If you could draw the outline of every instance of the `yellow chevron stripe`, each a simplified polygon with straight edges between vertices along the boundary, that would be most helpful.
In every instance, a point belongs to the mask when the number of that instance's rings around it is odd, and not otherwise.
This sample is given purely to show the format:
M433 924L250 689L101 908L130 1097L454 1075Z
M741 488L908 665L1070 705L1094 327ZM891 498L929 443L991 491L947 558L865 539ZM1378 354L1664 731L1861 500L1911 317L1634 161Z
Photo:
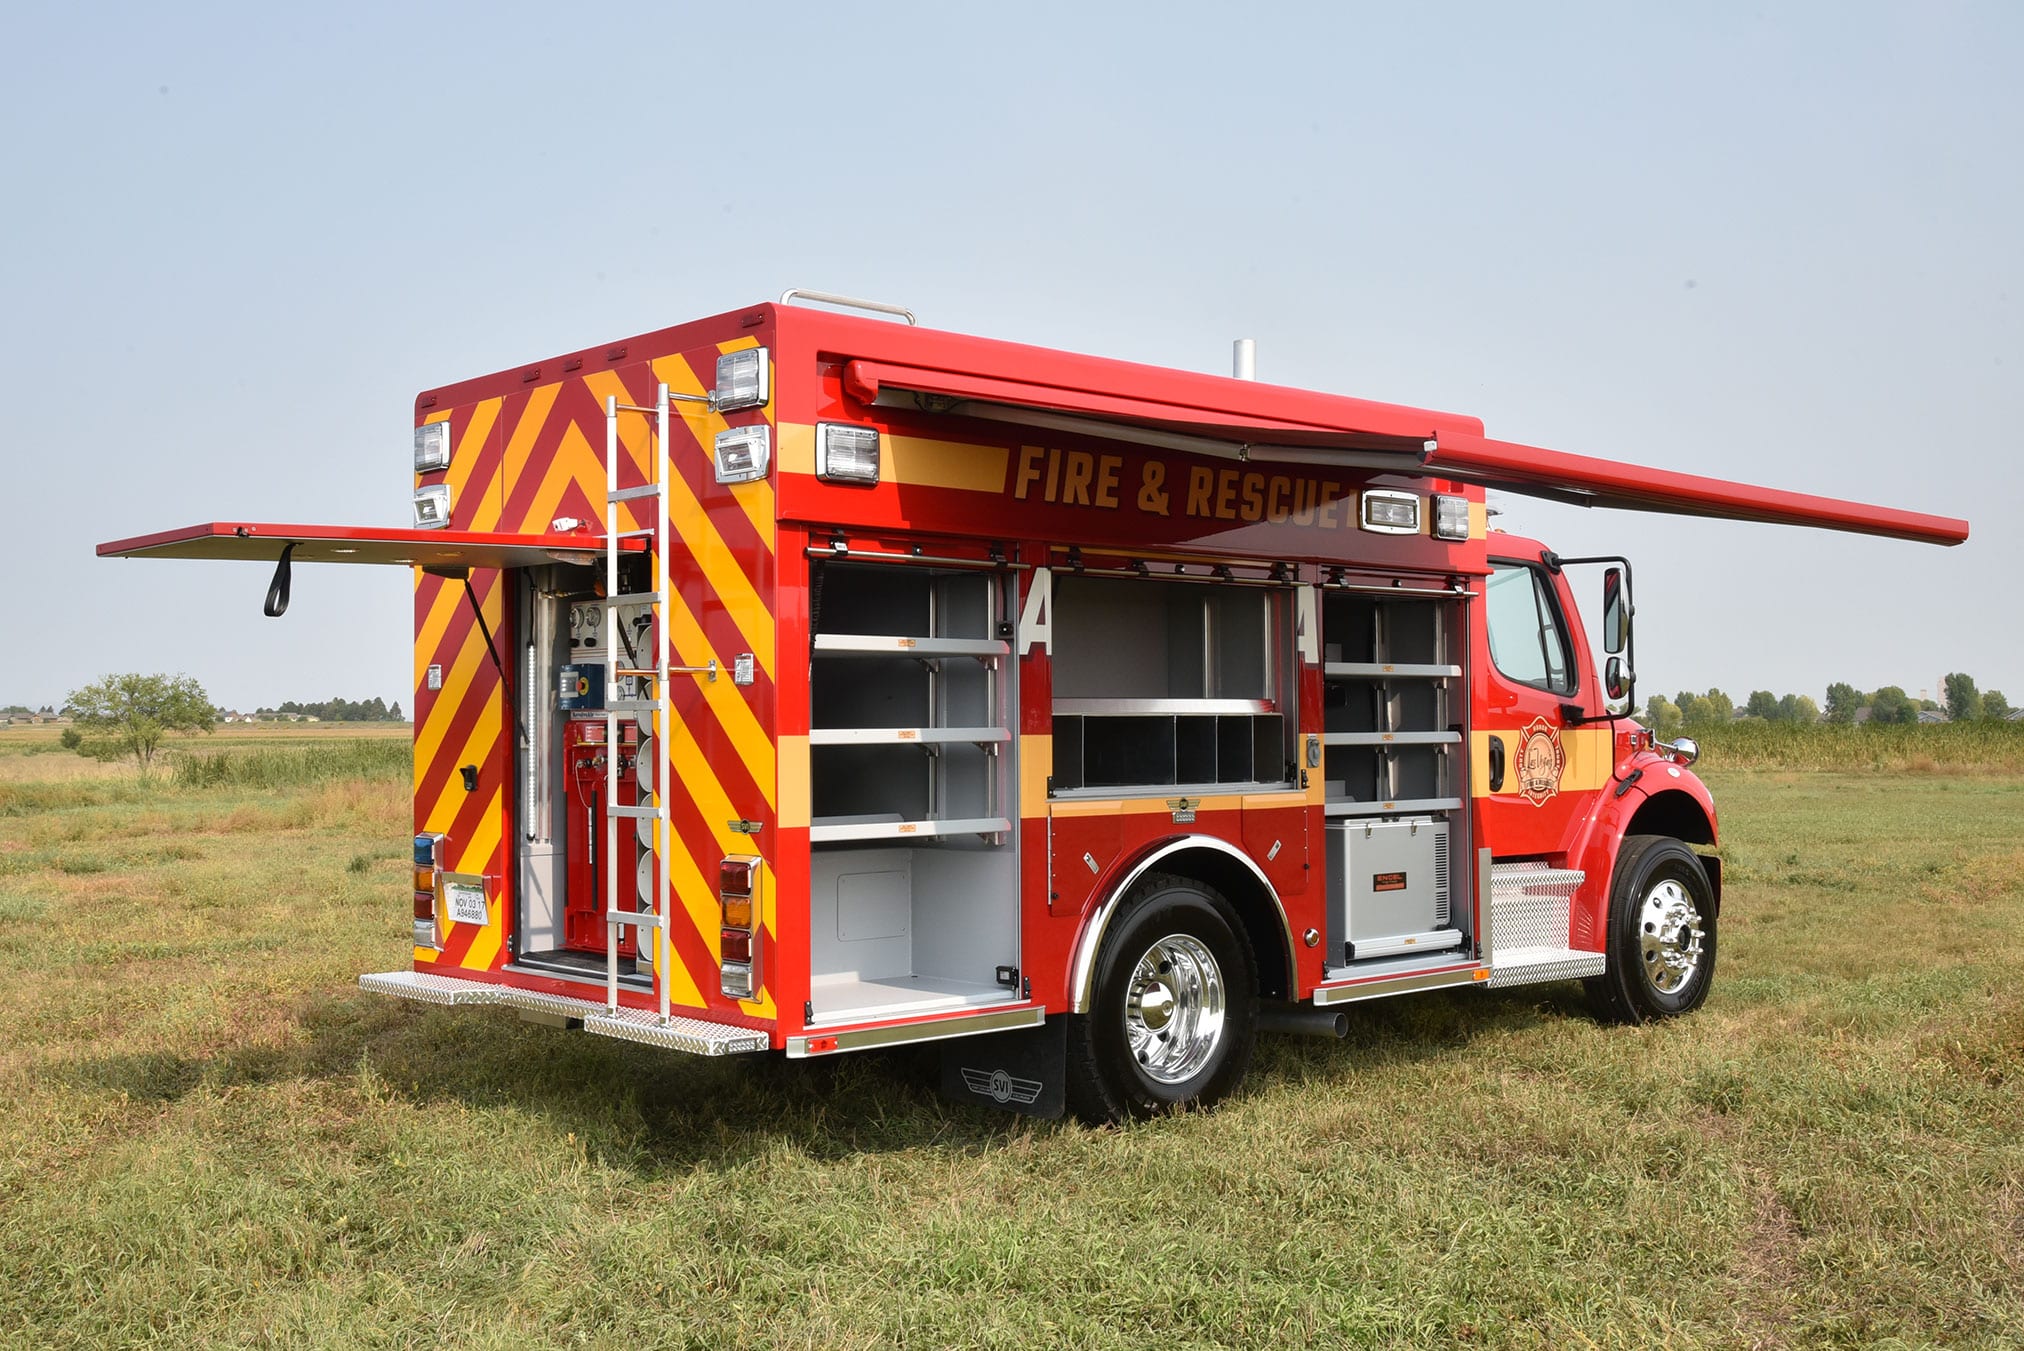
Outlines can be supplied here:
M677 716L670 742L670 751L676 776L710 826L713 838L725 854L745 854L751 851L751 837L731 831L729 823L740 817L709 765L707 759L686 723ZM769 895L773 886L771 865L762 859L762 870Z
M529 456L562 388L560 383L538 386L529 392L528 401L510 435L502 460L508 490L525 472ZM498 529L508 491L502 491L498 502L476 528L485 530Z
M416 734L414 745L414 769L418 788L441 748L440 744L454 719L481 660L488 660L483 635L474 623L455 659L446 665L442 690ZM488 623L494 622L492 616L488 615Z
M769 553L776 552L775 520L776 516L774 491L770 478L729 487L731 495L747 516ZM685 360L678 356L670 356L654 362L656 378L668 384L671 392L705 396L708 392ZM713 463L714 437L729 427L728 420L705 405L685 403L677 405L685 419L699 423L698 438L707 462ZM756 344L756 340L744 339L720 345L719 350L725 352ZM760 410L768 422L773 422L771 402ZM769 389L776 371L769 369Z
M672 680L691 679L698 683L708 703L770 807L776 806L774 748L738 688L721 674L729 664L719 659L720 678L712 681L699 677L672 676ZM705 665L716 655L707 642L700 625L678 591L670 596L664 611L669 639L681 665Z
M472 407L469 417L452 453L451 461L444 473L444 482L451 485L453 504L462 502L472 474L482 456L482 447L493 431L502 405L502 399L494 398L481 401ZM425 420L430 423L452 417L452 410L446 410Z
M421 689L425 678L427 667L435 662L437 650L452 619L465 601L459 584L445 583L439 587L437 594L417 631L414 656L415 666L412 689ZM413 572L416 589L420 590L425 574L417 567Z
M671 525L692 554L719 601L751 649L759 666L772 678L775 671L775 639L772 616L683 477L676 474L665 484ZM615 375L605 372L585 379L601 399L606 392L624 395L624 388ZM640 453L630 442L627 449ZM621 425L621 439L625 440L625 429Z
M706 950L715 953L718 948L719 906L711 886L677 832L672 832L672 847L662 852L663 865L669 869L670 886ZM686 1002L699 1006L704 1002L695 975L677 960L671 963L672 973L679 975L686 994ZM670 990L671 1002L677 1002L678 992L672 984Z

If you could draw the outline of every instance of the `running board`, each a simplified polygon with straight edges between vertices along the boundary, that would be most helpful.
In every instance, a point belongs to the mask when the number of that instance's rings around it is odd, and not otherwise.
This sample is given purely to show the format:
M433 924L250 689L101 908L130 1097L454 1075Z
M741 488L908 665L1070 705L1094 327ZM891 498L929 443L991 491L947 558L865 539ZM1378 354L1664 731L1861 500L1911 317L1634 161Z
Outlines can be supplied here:
M539 991L411 971L362 974L359 984L366 990L438 1006L495 1005L582 1021L584 1031L701 1056L714 1056L766 1051L771 1042L765 1031L710 1022L703 1019L673 1016L664 1021L653 1011L622 1008L614 1014L601 1002Z
M1607 955L1569 947L1571 900L1586 878L1582 870L1552 868L1543 863L1510 863L1491 866L1488 946L1489 986L1498 987L1582 978L1604 974Z

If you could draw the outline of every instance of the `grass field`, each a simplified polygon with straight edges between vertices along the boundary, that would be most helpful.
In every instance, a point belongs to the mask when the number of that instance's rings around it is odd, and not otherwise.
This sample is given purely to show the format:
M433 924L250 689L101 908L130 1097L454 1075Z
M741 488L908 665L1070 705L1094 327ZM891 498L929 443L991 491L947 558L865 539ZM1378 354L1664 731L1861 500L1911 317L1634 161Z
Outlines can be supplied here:
M46 1347L157 1344L690 1346L1987 1345L2024 1342L2024 843L2024 776L1997 770L1831 773L1710 768L1726 828L1727 896L1716 992L1698 1016L1645 1030L1598 1026L1571 985L1437 995L1357 1007L1347 1043L1267 1038L1244 1093L1220 1111L1106 1131L985 1114L938 1100L923 1055L707 1063L520 1023L503 1011L431 1011L360 993L354 976L406 961L407 774L399 755L313 761L298 738L203 741L201 749L268 756L259 774L147 785L72 756L36 753L54 734L0 731L0 1343Z

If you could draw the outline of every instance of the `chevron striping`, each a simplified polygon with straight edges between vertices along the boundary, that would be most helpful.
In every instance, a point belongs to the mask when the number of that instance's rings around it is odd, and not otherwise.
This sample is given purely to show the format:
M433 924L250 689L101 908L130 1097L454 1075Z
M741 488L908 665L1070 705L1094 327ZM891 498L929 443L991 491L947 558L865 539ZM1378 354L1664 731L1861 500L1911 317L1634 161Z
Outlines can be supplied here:
M760 667L772 678L775 670L775 644L772 615L763 602L752 580L748 578L683 476L673 474L666 484L670 522L708 579L718 599L738 627ZM623 394L623 385L606 372L586 379L593 389Z
M755 533L769 553L776 553L774 493L770 477L752 483L730 486L730 493L751 522ZM679 356L670 356L654 362L654 370L658 379L668 384L671 391L696 396L708 394L688 363ZM712 409L684 419L702 424L697 438L704 462L713 464L715 435L729 427L727 420ZM746 339L720 345L719 350L725 352L752 345L754 340ZM768 423L773 423L771 403L761 410ZM704 405L688 405L700 409Z
M706 701L770 809L775 806L774 747L738 687L725 680L698 681ZM668 640L683 665L704 665L715 655L692 612L677 590L664 609L667 620ZM728 664L719 659L719 670Z

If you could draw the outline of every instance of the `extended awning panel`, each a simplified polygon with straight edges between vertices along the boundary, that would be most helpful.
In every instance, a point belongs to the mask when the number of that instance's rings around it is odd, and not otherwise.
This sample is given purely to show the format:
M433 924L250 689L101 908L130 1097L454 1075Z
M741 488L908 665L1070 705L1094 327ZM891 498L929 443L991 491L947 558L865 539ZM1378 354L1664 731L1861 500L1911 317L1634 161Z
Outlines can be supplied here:
M96 553L102 557L229 559L275 563L288 545L294 562L401 565L431 568L504 568L556 562L588 564L602 560L606 543L601 536L556 533L532 534L379 527L359 527L238 522L211 522L100 544ZM644 550L645 540L632 537L620 542L627 551Z
M846 361L843 382L849 395L867 404L1011 422L1225 457L1429 474L1550 500L1654 512L1812 527L1946 545L1960 544L1970 533L1965 520L1640 466L1488 438L1479 421L1447 413L1188 373L1159 372L1166 382L1143 389L1087 389L1069 364L1042 380L1015 370L957 371L860 358Z

